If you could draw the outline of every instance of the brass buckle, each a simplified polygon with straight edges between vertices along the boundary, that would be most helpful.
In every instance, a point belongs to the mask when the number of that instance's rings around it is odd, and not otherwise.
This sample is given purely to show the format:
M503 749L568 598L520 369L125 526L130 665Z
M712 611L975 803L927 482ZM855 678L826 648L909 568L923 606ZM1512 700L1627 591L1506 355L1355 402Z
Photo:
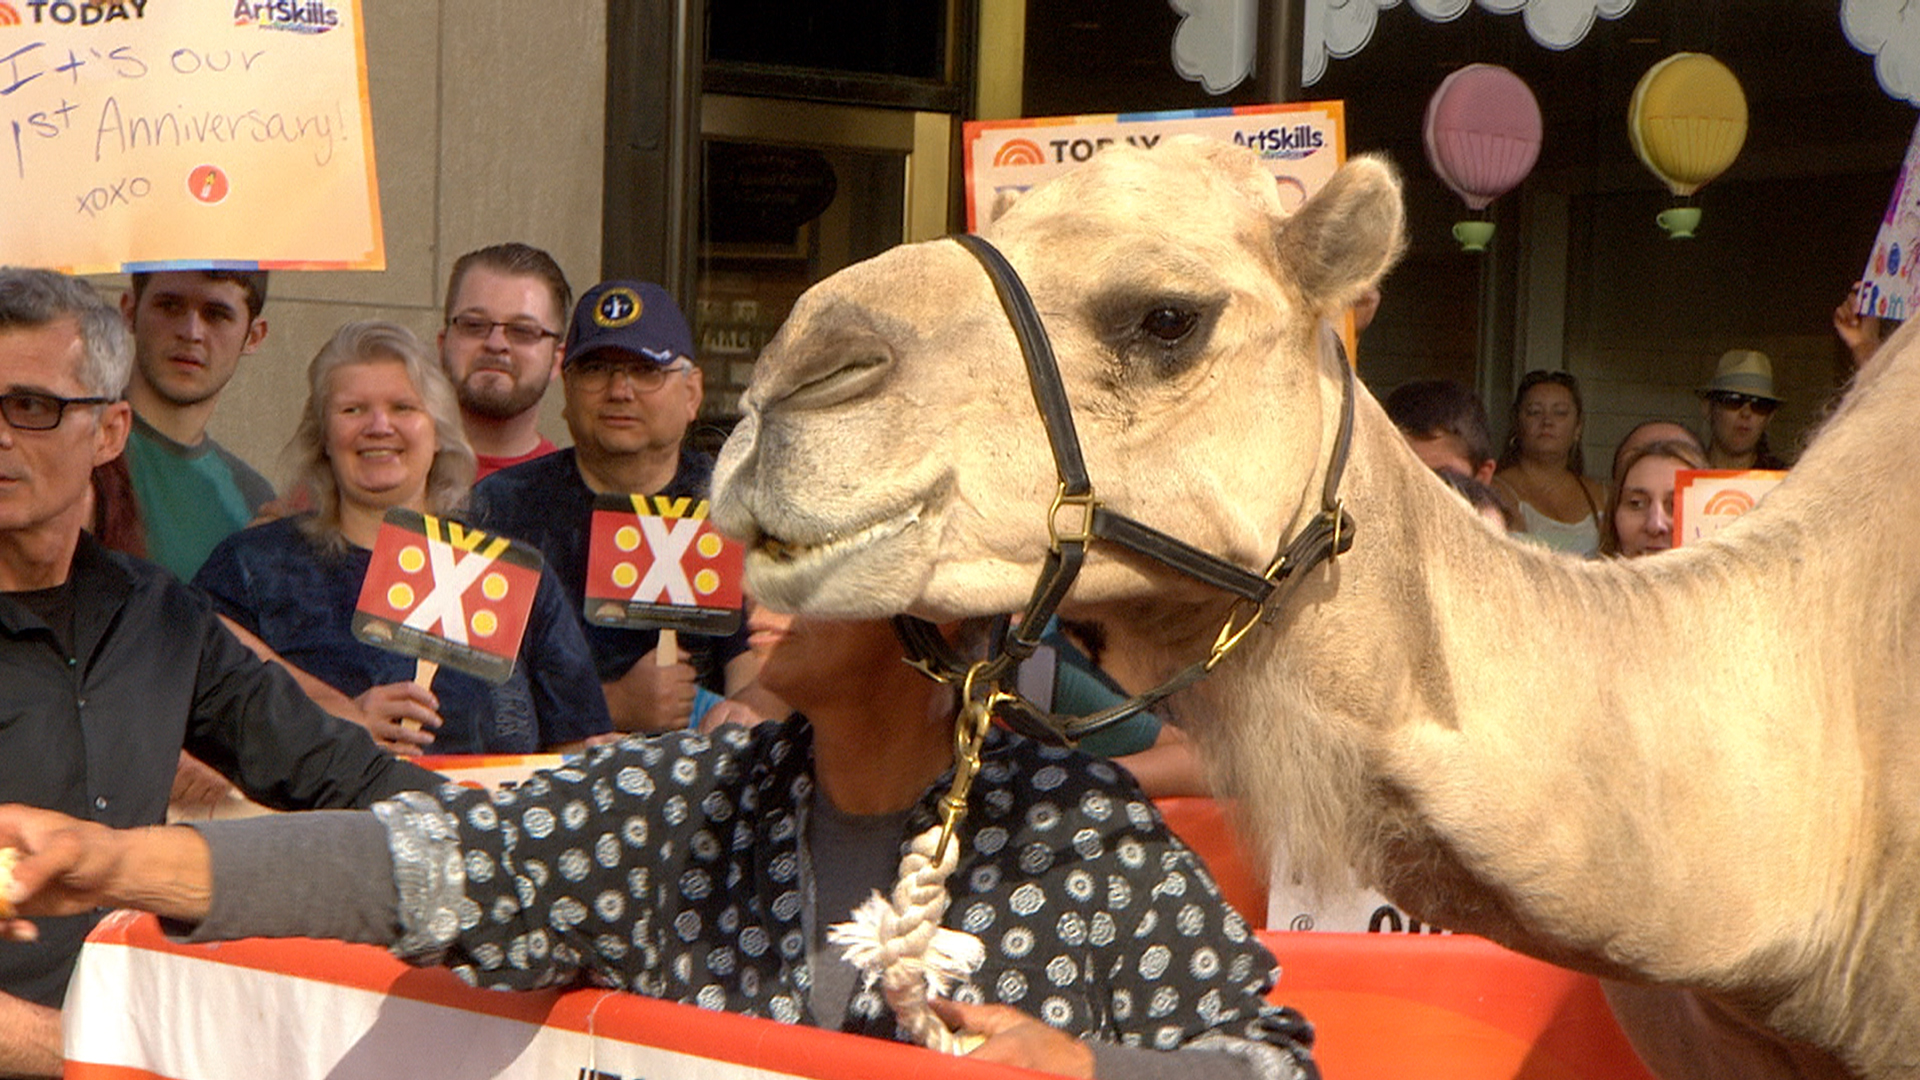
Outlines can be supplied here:
M943 862L947 847L967 813L967 799L971 785L981 766L981 753L995 705L1014 698L1000 689L992 689L978 700L974 699L975 682L991 665L992 661L980 661L970 667L963 681L961 707L955 720L954 739L954 777L948 792L939 799L939 814L942 824L941 835L932 860L936 867Z
M1237 599L1231 607L1203 666L1205 671L1210 672L1233 651L1253 628L1261 622L1262 606L1245 599Z
M1063 541L1088 545L1094 538L1093 527L1095 510L1099 504L1092 490L1080 495L1069 495L1066 490L1066 484L1063 480L1059 485L1048 514L1048 528L1052 553L1059 554ZM1080 527L1076 533L1064 534L1059 530L1058 515L1061 510L1068 507L1079 507L1081 511Z

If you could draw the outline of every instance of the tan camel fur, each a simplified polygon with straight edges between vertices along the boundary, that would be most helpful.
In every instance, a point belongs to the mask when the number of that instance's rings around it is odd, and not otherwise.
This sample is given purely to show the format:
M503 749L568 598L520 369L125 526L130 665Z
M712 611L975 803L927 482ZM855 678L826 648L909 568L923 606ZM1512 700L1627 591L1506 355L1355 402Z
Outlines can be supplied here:
M1884 348L1797 469L1760 507L1713 540L1645 560L1583 563L1497 537L1416 461L1372 397L1360 392L1353 455L1341 491L1359 527L1352 551L1324 569L1178 708L1220 780L1309 878L1342 882L1348 866L1422 920L1480 934L1553 962L1640 985L1616 992L1621 1022L1663 1075L1920 1077L1920 656L1920 439L1920 350L1910 329ZM1097 494L1113 508L1253 569L1317 509L1343 384L1323 324L1383 275L1402 244L1399 183L1382 162L1358 159L1290 218L1251 154L1222 144L1173 139L1150 153L1117 148L1021 201L989 234L1025 278L1056 346ZM1055 473L1013 336L980 266L951 241L906 246L844 271L807 293L762 359L718 471L715 518L750 543L750 587L774 605L853 617L907 610L935 618L1018 609L1044 552ZM1068 607L1148 666L1168 671L1205 653L1228 601L1163 569L1096 545Z

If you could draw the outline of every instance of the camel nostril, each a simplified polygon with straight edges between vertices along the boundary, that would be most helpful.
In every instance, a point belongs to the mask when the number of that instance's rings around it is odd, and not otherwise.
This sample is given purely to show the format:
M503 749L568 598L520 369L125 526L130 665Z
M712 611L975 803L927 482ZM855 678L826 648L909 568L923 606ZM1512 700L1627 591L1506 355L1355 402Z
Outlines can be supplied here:
M893 366L893 354L882 344L869 344L858 350L849 351L836 358L830 370L797 386L783 401L783 405L790 408L817 409L841 403L870 392L882 383Z

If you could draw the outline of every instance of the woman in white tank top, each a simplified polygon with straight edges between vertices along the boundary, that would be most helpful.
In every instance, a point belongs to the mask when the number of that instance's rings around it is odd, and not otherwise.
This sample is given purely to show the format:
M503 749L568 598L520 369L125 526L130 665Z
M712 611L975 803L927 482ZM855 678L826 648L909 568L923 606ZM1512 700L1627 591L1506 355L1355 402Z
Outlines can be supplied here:
M1605 492L1599 483L1585 476L1581 442L1584 414L1577 381L1567 372L1536 370L1525 374L1515 394L1507 443L1493 479L1494 486L1517 503L1526 525L1526 536L1552 549L1590 556L1598 550Z

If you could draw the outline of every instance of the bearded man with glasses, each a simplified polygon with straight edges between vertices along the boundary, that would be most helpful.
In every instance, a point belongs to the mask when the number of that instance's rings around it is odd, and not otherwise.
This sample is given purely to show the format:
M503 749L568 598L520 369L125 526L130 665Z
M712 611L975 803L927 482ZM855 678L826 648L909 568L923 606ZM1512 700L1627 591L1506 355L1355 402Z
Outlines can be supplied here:
M465 433L476 455L476 480L557 449L538 429L539 407L551 380L560 372L564 354L562 325L572 304L572 290L561 268L549 253L522 243L502 243L466 253L453 263L446 294L446 321L437 339L442 364L455 387Z
M581 617L614 725L620 731L655 731L688 727L697 711L729 696L738 712L761 718L786 712L776 700L758 696L752 686L759 662L747 652L745 628L725 637L686 634L673 654L660 654L658 632L604 627L586 622L583 613L593 504L598 493L707 499L714 461L684 442L703 398L703 376L694 361L691 329L670 295L657 284L615 280L594 285L576 305L563 352L564 416L575 446L497 473L474 487L473 504L484 528L534 544L557 574Z
M281 668L262 664L217 621L207 600L158 566L111 552L84 533L92 469L122 454L133 418L124 399L134 350L123 318L85 283L50 271L0 268L0 801L21 802L124 829L163 822L182 748L209 762L257 801L279 809L364 807L402 790L431 788L439 778L382 752L362 728L319 711ZM39 940L0 948L0 1076L56 1076L62 1068L59 1010L79 947L100 913L39 920Z
M1707 427L1707 458L1708 468L1742 470L1750 469L1785 470L1787 463L1771 451L1766 438L1766 426L1783 400L1775 393L1771 361L1765 353L1749 349L1732 349L1721 355L1712 381L1700 390Z

